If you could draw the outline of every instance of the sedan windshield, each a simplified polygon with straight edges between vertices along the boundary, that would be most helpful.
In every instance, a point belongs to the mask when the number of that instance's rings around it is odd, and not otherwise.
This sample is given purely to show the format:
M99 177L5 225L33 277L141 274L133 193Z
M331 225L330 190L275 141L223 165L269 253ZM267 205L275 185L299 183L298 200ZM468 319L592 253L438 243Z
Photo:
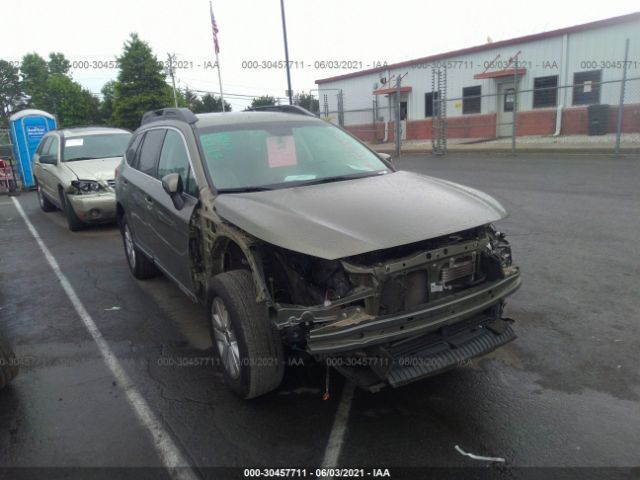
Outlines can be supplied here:
M205 154L207 167L215 187L220 191L236 192L249 190L284 188L305 184L330 182L381 174L390 172L388 166L361 143L334 126L320 122L298 122L260 123L237 125L224 128L217 127L200 130L200 139Z
M72 137L66 139L64 145L63 162L103 158L118 157L123 155L131 137L130 133L118 133L114 134L101 134Z

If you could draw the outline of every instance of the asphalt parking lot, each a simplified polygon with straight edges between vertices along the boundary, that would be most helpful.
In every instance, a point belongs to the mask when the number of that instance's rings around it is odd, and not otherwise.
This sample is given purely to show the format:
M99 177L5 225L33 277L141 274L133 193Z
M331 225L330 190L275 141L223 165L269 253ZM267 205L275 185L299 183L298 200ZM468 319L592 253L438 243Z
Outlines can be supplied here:
M292 466L318 467L337 458L338 466L379 467L489 467L499 478L517 478L519 467L595 467L580 472L580 478L640 478L640 450L640 251L637 240L640 236L640 157L467 155L442 157L408 156L399 160L397 166L473 186L498 198L512 215L498 225L512 242L515 260L522 268L524 285L510 300L505 314L516 320L517 341L470 365L403 388L372 394L352 390L336 375L332 376L330 401L323 401L324 369L290 367L279 391L249 402L238 400L223 387L220 367L199 364L199 359L213 356L203 311L165 278L137 282L128 272L119 232L113 225L69 233L61 213L42 213L32 192L17 199L127 375L160 422L163 435L169 435L197 477L216 477L207 467ZM162 467L156 441L135 414L125 392L131 385L119 385L10 198L0 197L1 299L0 332L9 339L24 366L11 387L0 393L0 467ZM454 449L457 444L467 452L506 459L505 464L486 464L463 456ZM153 478L169 477L171 473L154 469ZM596 467L624 467L619 470L604 470Z

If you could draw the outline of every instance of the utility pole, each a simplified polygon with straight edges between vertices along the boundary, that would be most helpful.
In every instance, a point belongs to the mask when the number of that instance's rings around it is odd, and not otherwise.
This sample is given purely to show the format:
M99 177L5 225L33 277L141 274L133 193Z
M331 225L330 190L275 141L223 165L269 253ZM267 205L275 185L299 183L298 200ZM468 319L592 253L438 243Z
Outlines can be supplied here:
M174 104L176 108L178 107L177 96L176 92L175 77L174 65L176 61L176 55L174 54L167 53L168 63L168 72L171 78L172 82L173 94L174 100Z
M287 84L288 86L287 95L289 99L289 104L292 105L293 103L292 96L293 96L292 92L290 70L289 59L288 46L285 15L284 0L280 0L283 32L285 52L285 56L287 79Z
M617 115L616 136L615 153L619 155L620 149L621 136L623 117L624 102L625 94L625 90L627 78L627 71L629 51L629 38L627 38L625 42L625 49L623 69L623 74L620 89L620 96Z

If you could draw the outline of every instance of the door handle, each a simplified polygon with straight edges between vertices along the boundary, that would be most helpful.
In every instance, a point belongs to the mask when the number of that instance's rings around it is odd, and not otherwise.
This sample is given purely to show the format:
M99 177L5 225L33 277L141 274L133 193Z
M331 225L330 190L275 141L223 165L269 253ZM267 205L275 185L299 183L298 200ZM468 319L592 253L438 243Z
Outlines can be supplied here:
M145 195L145 197L144 197L146 202L151 205L153 204L153 200L149 195Z

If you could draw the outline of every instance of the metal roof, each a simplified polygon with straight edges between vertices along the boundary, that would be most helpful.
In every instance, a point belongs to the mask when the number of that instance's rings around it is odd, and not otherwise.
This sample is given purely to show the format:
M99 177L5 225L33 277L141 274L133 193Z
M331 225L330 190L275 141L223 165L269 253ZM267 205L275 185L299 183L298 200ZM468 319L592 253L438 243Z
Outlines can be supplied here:
M419 58L360 71L317 80L314 82L317 84L322 84L344 79L352 78L389 70L448 58L518 44L546 39L566 34L626 23L640 20L640 12L635 12L630 14L614 17L587 23L540 33L485 44Z

